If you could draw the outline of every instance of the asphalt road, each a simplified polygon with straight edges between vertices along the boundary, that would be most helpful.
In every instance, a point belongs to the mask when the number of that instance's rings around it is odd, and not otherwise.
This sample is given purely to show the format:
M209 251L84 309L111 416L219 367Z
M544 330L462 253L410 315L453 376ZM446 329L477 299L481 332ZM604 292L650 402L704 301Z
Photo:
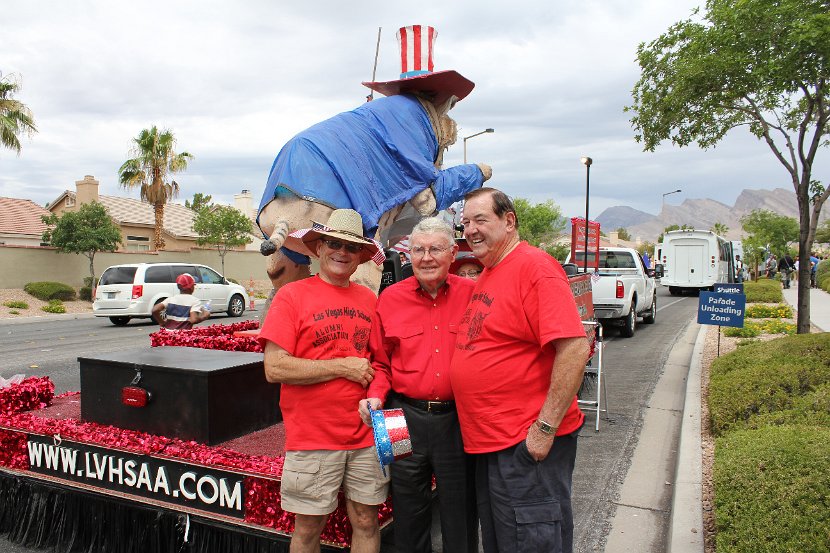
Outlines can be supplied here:
M671 297L666 289L658 288L658 314L654 325L639 324L634 338L622 338L616 328L606 328L603 370L607 388L608 413L602 415L599 432L594 431L595 416L589 412L580 438L574 481L575 547L579 553L602 552L622 482L626 475L642 424L645 405L652 392L674 343L696 314L697 297ZM7 378L14 374L49 375L55 383L57 393L80 389L78 356L110 352L149 344L147 336L158 327L150 322L134 321L124 327L115 327L106 319L82 317L76 319L0 322L0 349L3 361L0 367L0 375ZM666 506L659 513L666 524L661 531L663 537L654 551L665 551L671 495L667 489ZM40 550L22 547L0 538L0 553L35 553ZM218 317L202 324L239 321ZM394 553L394 547L385 543L383 553ZM246 312L245 318L257 318L258 312ZM440 546L440 540L435 539L436 551Z

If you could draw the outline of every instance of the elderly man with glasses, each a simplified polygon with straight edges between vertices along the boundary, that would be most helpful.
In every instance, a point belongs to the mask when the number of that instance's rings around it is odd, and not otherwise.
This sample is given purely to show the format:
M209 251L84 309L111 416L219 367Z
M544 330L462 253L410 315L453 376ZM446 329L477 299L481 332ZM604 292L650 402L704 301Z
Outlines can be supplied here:
M379 297L370 342L375 376L359 409L365 423L370 424L367 403L373 408L402 408L406 416L413 452L413 456L395 461L390 467L395 520L395 539L398 552L432 552L430 529L431 524L432 474L436 480L443 546L443 551L458 553L477 552L477 521L474 497L474 482L469 457L464 453L457 413L449 380L449 367L456 339L457 327L471 297L475 282L449 273L449 269L457 251L452 227L441 219L434 217L423 220L415 226L410 236L410 251L414 276L386 288Z
M272 303L259 337L264 350L265 375L268 381L281 383L280 405L285 429L285 456L281 484L281 502L283 510L297 514L290 547L292 552L320 551L320 536L330 513L337 507L339 489L344 489L348 517L353 529L351 551L379 552L378 506L388 497L388 479L382 474L375 452L372 431L362 423L357 407L373 377L368 346L370 331L374 317L376 298L372 290L349 280L359 264L374 258L379 252L378 244L364 237L361 217L355 210L334 210L326 226L318 224L304 232L302 240L307 252L319 259L320 271L316 276L287 284L279 290Z

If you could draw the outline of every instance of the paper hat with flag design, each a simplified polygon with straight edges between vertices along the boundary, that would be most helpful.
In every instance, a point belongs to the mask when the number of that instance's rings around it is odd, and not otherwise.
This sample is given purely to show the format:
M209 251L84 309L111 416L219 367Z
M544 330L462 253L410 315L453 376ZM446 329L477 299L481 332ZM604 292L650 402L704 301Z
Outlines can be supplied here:
M474 88L474 83L453 70L434 72L433 50L437 32L433 27L421 25L412 25L400 28L397 34L400 47L402 71L399 80L380 82L362 82L365 86L386 96L419 92L428 95L435 106L443 105L452 95L460 100L466 97Z
M394 461L408 457L412 455L412 446L407 424L403 410L399 408L382 410L373 410L369 405L369 411L372 424L377 456L384 476L387 474L385 468Z

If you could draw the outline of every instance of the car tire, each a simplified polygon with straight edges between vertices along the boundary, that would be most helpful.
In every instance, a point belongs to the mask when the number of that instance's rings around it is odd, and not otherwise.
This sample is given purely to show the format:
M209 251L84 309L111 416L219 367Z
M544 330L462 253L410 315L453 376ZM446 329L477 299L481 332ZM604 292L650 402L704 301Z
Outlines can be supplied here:
M643 323L648 324L652 324L655 322L657 309L657 297L655 293L650 309L643 317Z
M114 325L119 326L124 326L128 324L131 318L127 316L113 316L108 318L110 319L110 320Z
M623 319L623 327L621 331L621 335L628 338L633 337L635 333L637 316L636 311L636 304L632 303L629 315Z
M244 298L240 295L236 294L231 297L228 304L228 308L227 312L228 316L233 317L241 317L245 310L245 305Z

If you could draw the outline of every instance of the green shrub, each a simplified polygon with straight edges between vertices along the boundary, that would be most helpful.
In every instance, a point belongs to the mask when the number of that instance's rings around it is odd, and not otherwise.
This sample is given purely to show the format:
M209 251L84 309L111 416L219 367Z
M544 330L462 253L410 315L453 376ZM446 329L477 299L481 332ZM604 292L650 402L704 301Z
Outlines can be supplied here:
M746 431L732 432L716 441L713 477L715 492L716 549L718 553L830 552L830 493L830 457L827 453L827 445L830 441L830 428L805 426L783 426Z
M748 318L793 318L793 310L789 305L783 304L772 305L760 304L756 304L747 306L745 316Z
M748 344L715 360L712 365L709 393L709 405L712 430L715 435L719 436L734 428L744 428L757 425L753 418L784 410L801 409L807 413L819 408L808 406L810 399L826 394L823 387L830 383L830 333L787 336L770 341Z
M98 283L99 279L97 278L95 279L95 283L93 286L92 281L92 277L84 277L83 282L83 286L93 288L98 285Z
M730 327L724 330L724 335L730 337L736 337L747 338L756 337L762 334L794 334L797 328L795 324L791 323L787 323L778 319L767 319L758 321L744 321L744 328Z
M87 301L92 301L92 288L87 286L83 286L79 290L78 296L80 300Z
M28 309L29 305L25 302L21 301L8 301L3 303L3 305L10 308L17 309Z
M9 312L9 314L16 315L21 313L15 309L11 309Z
M750 321L745 321L744 326L742 327L729 327L724 330L724 335L728 337L753 338L759 336L761 332L759 328L755 325L752 325Z
M24 290L31 295L43 301L49 301L55 299L65 301L72 301L76 299L76 294L73 288L65 284L57 282L33 282L25 285Z
M816 269L817 269L816 275L817 281L822 280L826 277L830 275L830 260L826 259L820 261Z
M61 300L55 299L49 301L48 305L41 307L42 310L49 313L65 313L66 309Z
M756 282L749 282L745 283L744 289L746 296L746 303L780 303L784 302L782 289L780 283L776 280L764 279L760 279Z

